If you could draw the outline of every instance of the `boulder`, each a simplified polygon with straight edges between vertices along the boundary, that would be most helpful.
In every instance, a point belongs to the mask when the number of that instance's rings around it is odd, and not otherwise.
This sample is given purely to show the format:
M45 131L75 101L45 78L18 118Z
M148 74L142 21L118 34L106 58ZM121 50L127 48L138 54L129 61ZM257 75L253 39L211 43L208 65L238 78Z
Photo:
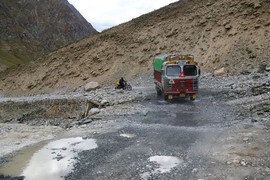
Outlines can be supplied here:
M92 122L92 119L87 119L83 121L82 124L88 124ZM86 137L86 139L87 139L87 138Z
M92 115L97 114L101 111L100 110L99 108L92 108L90 111L91 116Z
M107 106L111 105L110 104L107 100L102 100L100 103L100 104L102 107Z
M270 65L269 65L265 67L265 70L269 72L270 70Z
M90 82L86 84L84 88L85 91L90 91L100 88L100 86L98 82Z
M214 71L214 76L224 76L228 73L226 73L226 69L224 67L220 69Z

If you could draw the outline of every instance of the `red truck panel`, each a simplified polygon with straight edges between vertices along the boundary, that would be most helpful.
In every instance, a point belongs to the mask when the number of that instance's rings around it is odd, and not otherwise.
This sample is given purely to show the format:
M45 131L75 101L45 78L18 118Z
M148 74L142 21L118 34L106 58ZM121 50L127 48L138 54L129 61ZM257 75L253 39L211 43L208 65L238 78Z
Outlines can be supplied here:
M161 72L155 70L154 73L154 79L161 83L161 80L162 76Z
M190 94L196 94L198 89L198 80L196 79L190 79L185 78L181 79L174 79L174 81L175 83L171 85L164 85L172 88L164 88L165 92L165 94L177 94L181 93Z
M176 81L175 79L175 84L173 86L172 91L175 92L193 93L195 93L197 90L197 88L193 88L197 85L197 80L193 79L177 79Z

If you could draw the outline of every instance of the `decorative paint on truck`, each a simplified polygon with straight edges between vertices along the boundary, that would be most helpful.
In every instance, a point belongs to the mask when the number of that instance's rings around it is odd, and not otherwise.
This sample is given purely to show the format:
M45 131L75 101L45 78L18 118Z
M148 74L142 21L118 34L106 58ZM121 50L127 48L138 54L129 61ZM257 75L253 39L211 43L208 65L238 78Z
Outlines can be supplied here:
M199 79L200 71L195 60L193 55L168 54L169 55L164 55L156 56L153 61L154 71L154 82L156 85L156 90L158 95L163 95L166 100L170 100L181 97L181 98L190 97L191 100L195 100L198 92L199 84Z

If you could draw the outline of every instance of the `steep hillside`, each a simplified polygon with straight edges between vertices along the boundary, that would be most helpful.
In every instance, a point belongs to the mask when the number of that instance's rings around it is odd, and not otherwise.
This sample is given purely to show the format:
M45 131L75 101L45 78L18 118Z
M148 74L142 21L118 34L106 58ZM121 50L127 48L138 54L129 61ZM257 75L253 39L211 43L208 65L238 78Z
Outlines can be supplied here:
M221 0L217 1L213 0L180 0L180 1L135 19L129 22L116 27L68 46L48 55L44 59L35 61L30 64L23 66L13 70L11 69L1 74L1 79L0 86L4 92L31 93L49 92L62 88L73 90L86 83L93 80L98 81L104 85L112 85L121 75L129 79L143 75L148 75L152 73L152 59L155 55L174 52L181 53L193 53L204 71L212 72L216 69L224 67L229 75L244 73L251 73L258 70L261 66L269 64L270 48L270 36L269 31L270 21L269 17L270 13L270 0Z
M1 0L0 3L0 48L0 69L9 66L24 63L37 58L41 56L73 42L80 40L96 32L96 31L79 13L73 6L69 4L67 0L50 0L46 1L26 0L15 1L5 0Z

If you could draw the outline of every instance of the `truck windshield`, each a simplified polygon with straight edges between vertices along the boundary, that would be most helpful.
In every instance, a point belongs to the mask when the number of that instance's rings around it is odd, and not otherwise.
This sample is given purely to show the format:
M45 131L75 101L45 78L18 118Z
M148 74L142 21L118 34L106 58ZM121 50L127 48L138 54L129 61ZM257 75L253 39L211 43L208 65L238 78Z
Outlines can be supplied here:
M181 67L177 65L173 65L175 66L168 66L166 69L166 75L169 76L179 76L180 75Z
M197 74L197 67L194 65L185 65L183 68L184 72L184 75L187 76L196 76Z

